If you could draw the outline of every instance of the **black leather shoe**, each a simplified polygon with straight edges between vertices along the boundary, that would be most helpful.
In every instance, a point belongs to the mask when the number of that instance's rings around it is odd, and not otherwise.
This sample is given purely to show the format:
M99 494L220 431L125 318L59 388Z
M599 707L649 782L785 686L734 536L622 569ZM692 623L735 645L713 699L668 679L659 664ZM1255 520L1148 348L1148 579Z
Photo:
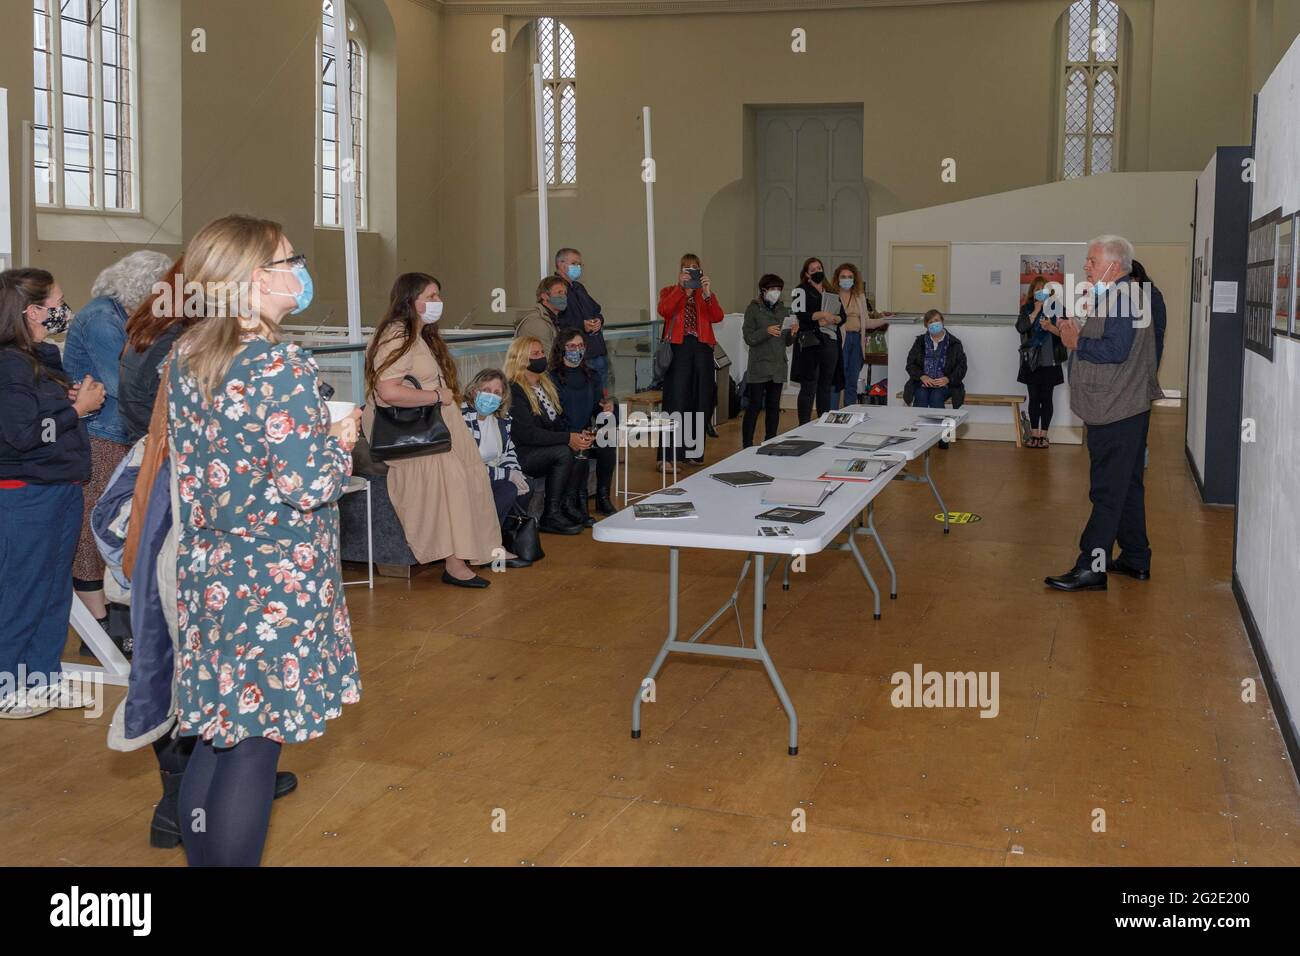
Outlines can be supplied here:
M1049 576L1044 579L1045 584L1055 589L1072 592L1076 591L1107 590L1107 575L1103 572L1094 572L1089 570L1076 568L1062 575L1053 577Z
M528 567L532 565L532 561L523 559L518 557L506 559L505 567L509 569Z
M298 779L294 773L281 771L277 772L275 780L274 799L278 799L296 790L298 785Z
M445 583L460 587L471 588L485 588L491 585L489 581L477 575L468 579L462 580L454 577L444 570L441 580Z
M1146 581L1150 579L1150 573L1149 569L1139 569L1120 559L1107 562L1107 572L1119 573L1133 578L1140 581Z
M615 514L617 510L612 502L608 488L602 489L597 487L596 498L596 508L602 515L609 516Z
M717 431L711 423L706 423L705 430L706 436L712 438L718 438L719 436Z
M950 443L941 439L937 444L940 449L948 449Z

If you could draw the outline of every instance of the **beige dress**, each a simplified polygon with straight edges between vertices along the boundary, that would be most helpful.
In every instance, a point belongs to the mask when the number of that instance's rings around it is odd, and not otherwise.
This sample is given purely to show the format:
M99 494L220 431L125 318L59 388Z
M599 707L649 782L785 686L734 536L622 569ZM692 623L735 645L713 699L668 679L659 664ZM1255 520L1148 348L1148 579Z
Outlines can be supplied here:
M450 451L388 462L387 490L412 552L419 562L427 563L454 556L476 564L493 560L493 550L501 546L500 528L487 471L483 466L477 445L464 422L457 403L443 407L443 419L452 436ZM435 357L423 339L418 339L413 347L380 376L381 380L399 380L407 374L414 376L425 390L447 387ZM404 340L403 333L387 338L376 347L375 366L379 366ZM362 422L367 435L373 433L374 405L387 405L375 394L370 394Z

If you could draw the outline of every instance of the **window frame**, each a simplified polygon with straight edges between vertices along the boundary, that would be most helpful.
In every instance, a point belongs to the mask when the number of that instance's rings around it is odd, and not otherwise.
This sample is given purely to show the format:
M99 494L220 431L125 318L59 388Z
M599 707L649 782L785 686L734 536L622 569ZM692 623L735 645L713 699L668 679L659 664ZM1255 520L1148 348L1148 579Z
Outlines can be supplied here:
M353 43L360 52L361 106L360 123L353 115L353 122L360 139L352 145L359 156L358 181L358 231L368 231L370 222L369 179L369 111L370 73L368 36L363 21L349 5L347 32L348 53L347 66L351 70ZM323 152L325 143L323 133L325 75L323 62L325 45L324 29L325 0L321 0L321 9L317 31L315 64L316 74L316 98L314 152L315 201L314 224L317 229L343 230L341 188L334 196L337 214L337 222L326 222L323 215L325 201ZM339 85L339 58L336 50L334 59L336 100L335 129L336 171L339 175L337 185L342 187L341 175L342 163L338 155L340 143L337 106ZM331 16L337 17L337 12L331 12Z
M68 205L67 199L64 146L62 19L63 13L59 0L30 0L33 19L33 57L37 51L34 45L36 6L39 1L47 18L49 48L46 52L49 86L47 90L47 164L44 173L50 185L50 202L34 199L38 211L76 214L141 216L139 60L139 0L124 0L126 6L129 104L127 112L131 129L129 163L130 204L119 207L106 206L104 154L103 26L96 23L102 13L102 5L92 14L91 9L99 0L87 0L88 59L91 66L91 85L87 95L89 127L92 200L88 205ZM116 137L120 156L123 122L119 114ZM31 174L37 176L34 136ZM33 89L33 109L37 90Z
M1076 179L1098 174L1092 168L1094 135L1111 141L1111 160L1108 172L1119 172L1122 145L1123 85L1126 48L1125 37L1127 18L1122 6L1114 0L1117 16L1114 40L1115 60L1098 60L1093 45L1099 17L1099 0L1074 0L1066 6L1058 21L1061 33L1060 66L1058 73L1058 121L1055 166L1057 180ZM1079 176L1066 176L1066 151L1069 138L1080 134L1067 130L1069 107L1068 93L1071 79L1077 73L1083 74L1086 90L1083 171ZM1114 91L1114 108L1111 133L1095 134L1094 94L1102 74L1111 75ZM1080 2L1087 3L1089 14L1088 61L1078 61L1070 59L1070 18L1075 5Z
M578 149L576 116L578 105L576 70L577 44L571 28L558 17L537 17L530 24L530 54L529 65L530 75L533 63L543 66L542 86L551 92L551 122L555 137L542 145L552 147L554 159L554 182L550 166L546 167L548 191L577 189ZM562 151L564 143L562 129L562 97L566 88L572 91L575 118L573 139L574 173L572 180L562 181ZM541 62L539 37L541 20L550 20L553 26L552 59L554 76L548 79L546 75L547 66ZM572 76L560 76L560 46L558 29L561 25L573 38L573 61L575 69ZM531 151L533 159L531 170L534 190L541 186L537 181L537 152L536 103L530 113ZM541 110L547 111L544 103ZM532 85L530 76L529 82L530 90Z

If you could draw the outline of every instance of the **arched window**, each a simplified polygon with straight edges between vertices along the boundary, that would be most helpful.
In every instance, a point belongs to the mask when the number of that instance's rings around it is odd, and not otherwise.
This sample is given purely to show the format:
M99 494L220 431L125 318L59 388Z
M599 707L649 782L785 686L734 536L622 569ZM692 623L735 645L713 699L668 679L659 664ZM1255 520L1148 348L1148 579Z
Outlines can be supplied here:
M1118 113L1121 73L1122 14L1115 0L1075 0L1066 11L1063 33L1062 124L1060 132L1060 174L1064 179L1114 171L1117 167L1119 119Z
M34 0L34 47L35 137L33 158L36 202L47 207L138 212L138 168L135 4L130 0Z
M545 153L545 166L548 185L576 185L577 160L576 149L576 46L571 30L561 22L552 18L539 18L535 24L536 62L540 63L543 82L542 94L543 138Z
M318 148L316 160L317 226L342 226L340 189L351 185L356 195L356 220L359 228L367 228L368 216L366 185L367 171L367 140L366 136L367 92L366 46L364 28L360 20L349 10L347 27L349 62L353 94L351 102L353 137L353 151L350 159L342 156L337 115L338 77L336 67L334 2L326 0L322 3L322 24L318 42L319 58L318 109Z

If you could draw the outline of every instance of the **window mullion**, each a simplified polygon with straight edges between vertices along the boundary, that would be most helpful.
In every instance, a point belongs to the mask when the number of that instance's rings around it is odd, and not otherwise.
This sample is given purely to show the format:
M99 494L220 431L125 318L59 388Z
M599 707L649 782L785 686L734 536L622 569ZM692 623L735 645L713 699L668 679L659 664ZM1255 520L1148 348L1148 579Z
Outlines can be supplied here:
M50 124L50 147L51 155L49 171L51 178L51 197L53 205L58 208L64 207L63 173L63 116L61 26L61 14L58 2L52 2L47 6L50 30Z
M89 120L90 154L94 167L90 177L92 194L90 205L96 209L105 209L107 205L104 188L103 84L102 30L94 24L95 16L89 14L87 27L89 70L91 74Z

